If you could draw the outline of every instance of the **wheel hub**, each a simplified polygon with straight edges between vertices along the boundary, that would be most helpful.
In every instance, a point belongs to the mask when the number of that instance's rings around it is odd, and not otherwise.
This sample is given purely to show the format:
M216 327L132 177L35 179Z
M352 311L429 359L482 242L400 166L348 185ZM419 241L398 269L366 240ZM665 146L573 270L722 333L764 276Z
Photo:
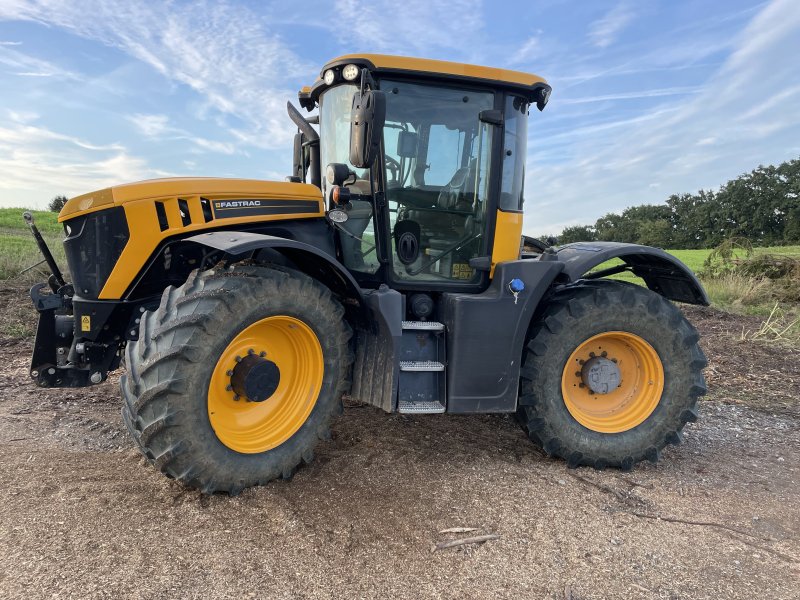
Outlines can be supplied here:
M230 376L231 388L236 395L252 402L262 402L270 398L278 388L280 381L280 371L277 364L257 354L250 354L238 361Z
M621 374L620 369L617 363L607 358L600 356L594 356L584 363L581 370L580 375L583 382L594 394L607 394L618 388L621 383Z

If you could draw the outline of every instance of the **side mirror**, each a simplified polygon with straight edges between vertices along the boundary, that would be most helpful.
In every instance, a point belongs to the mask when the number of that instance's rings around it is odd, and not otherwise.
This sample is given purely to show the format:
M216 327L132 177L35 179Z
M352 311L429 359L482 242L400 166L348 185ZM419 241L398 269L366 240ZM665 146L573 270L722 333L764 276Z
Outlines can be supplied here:
M353 98L351 113L350 146L350 163L357 168L369 168L379 152L386 111L386 97L383 92L375 90L367 90L362 93L356 92Z

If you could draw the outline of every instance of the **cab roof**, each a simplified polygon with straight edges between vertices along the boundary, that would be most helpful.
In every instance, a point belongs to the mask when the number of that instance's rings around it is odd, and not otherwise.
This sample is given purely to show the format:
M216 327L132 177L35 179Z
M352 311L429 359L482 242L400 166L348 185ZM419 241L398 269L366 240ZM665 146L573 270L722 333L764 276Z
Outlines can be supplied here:
M513 70L422 58L377 54L351 54L338 57L326 63L320 72L320 77L307 93L315 100L324 87L322 78L327 69L337 69L349 64L355 64L369 69L373 75L408 75L441 80L458 80L468 82L482 83L495 87L510 88L532 99L536 98L543 88L549 92L550 88L545 79L537 75Z

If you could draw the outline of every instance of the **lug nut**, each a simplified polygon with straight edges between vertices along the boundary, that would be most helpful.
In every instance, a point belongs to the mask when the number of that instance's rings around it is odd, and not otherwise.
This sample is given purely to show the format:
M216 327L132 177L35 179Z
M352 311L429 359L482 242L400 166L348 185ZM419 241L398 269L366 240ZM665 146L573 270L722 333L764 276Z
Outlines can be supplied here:
M601 354L602 357L607 357L607 352L605 351L604 350Z
M237 394L234 394L233 399L234 401L238 401L240 398L241 397Z
M233 375L233 370L227 370L226 373L226 375L230 377L231 376Z
M227 385L225 389L227 390L225 391L230 391L232 390L232 386L231 385Z
M252 349L248 349L248 355L254 355L255 353L256 352Z
M235 358L235 362L237 363L241 362L242 358L241 357L237 355Z
M260 357L265 357L267 353L265 351L261 351L259 354Z

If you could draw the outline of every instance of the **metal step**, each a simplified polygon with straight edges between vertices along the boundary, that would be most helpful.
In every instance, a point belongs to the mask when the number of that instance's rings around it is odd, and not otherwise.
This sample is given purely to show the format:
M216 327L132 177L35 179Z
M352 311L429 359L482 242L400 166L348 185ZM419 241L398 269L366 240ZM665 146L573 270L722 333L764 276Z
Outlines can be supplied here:
M402 321L402 329L405 330L430 331L444 331L444 325L438 322L420 321Z
M400 361L400 370L407 372L428 372L445 371L445 366L441 362L433 361Z
M398 413L405 413L427 414L438 413L445 413L445 406L436 401L420 402L410 402L400 400L398 407Z

